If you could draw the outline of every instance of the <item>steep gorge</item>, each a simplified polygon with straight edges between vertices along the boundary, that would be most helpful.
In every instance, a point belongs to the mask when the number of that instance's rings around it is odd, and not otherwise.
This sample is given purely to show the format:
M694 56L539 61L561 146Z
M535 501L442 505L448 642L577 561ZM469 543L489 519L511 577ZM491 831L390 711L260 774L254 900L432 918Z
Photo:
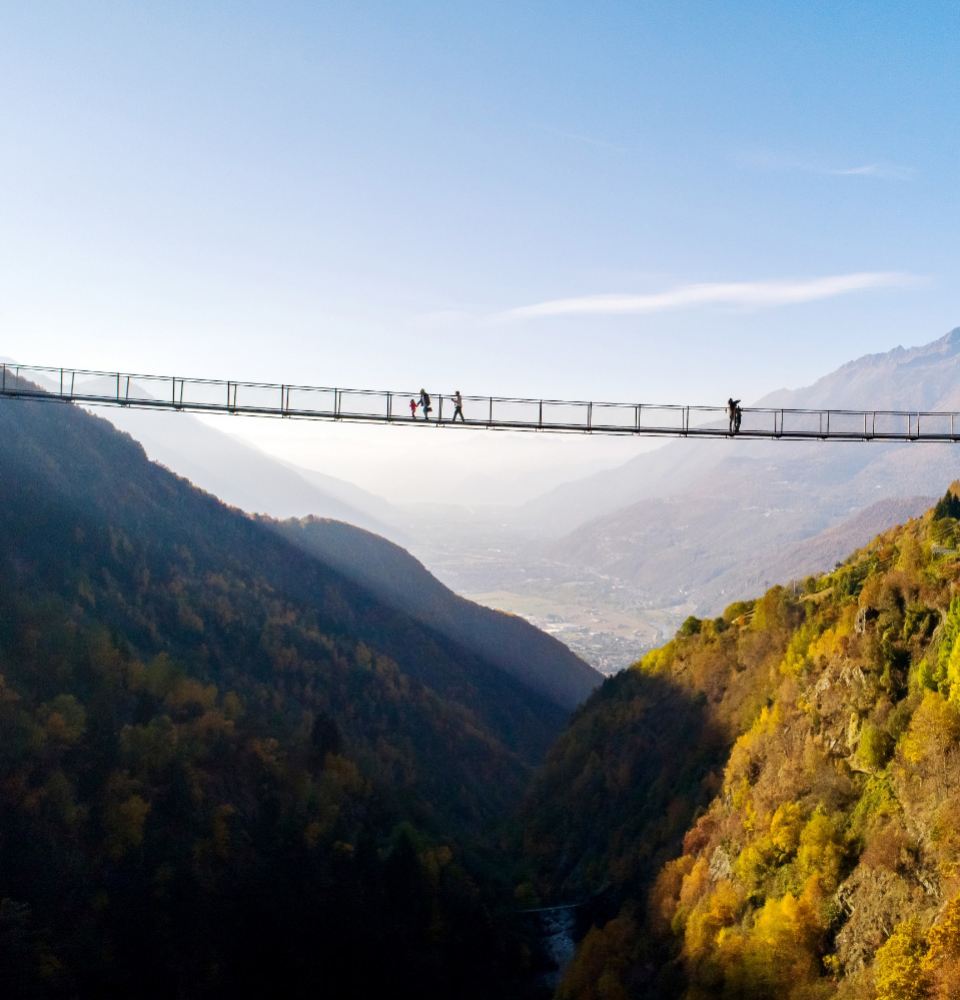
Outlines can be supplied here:
M315 522L279 528L233 511L148 461L136 444L74 408L17 403L1 409L0 574L0 977L22 996L145 995L221 996L249 984L299 995L327 988L345 996L370 996L401 980L425 996L537 996L538 947L515 910L553 901L580 901L588 929L558 991L559 998L843 997L912 1000L955 996L960 986L960 499L951 491L932 511L875 539L834 570L732 605L714 619L688 618L672 641L601 686L563 729L563 701L543 686L553 644L494 616L470 617L461 638L429 621L464 609L452 596L428 588L424 607L404 607L370 580L413 572L401 550L369 550L365 567L347 573L351 544L377 545L373 537ZM522 845L511 856L506 824L527 788L516 825ZM483 627L505 638L471 645L471 629ZM566 675L585 683L578 663L557 658ZM525 649L538 673L524 684Z

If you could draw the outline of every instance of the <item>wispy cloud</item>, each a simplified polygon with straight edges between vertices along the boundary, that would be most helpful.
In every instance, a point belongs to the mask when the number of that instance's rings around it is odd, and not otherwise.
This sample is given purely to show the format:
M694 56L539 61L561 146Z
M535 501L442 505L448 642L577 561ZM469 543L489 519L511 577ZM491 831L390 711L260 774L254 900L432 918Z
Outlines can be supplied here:
M503 318L520 319L582 315L641 315L674 310L721 306L745 308L767 308L813 302L852 293L877 289L915 286L925 279L901 272L859 272L811 279L746 282L704 283L681 285L664 291L644 294L605 294L556 299L518 307L501 314Z
M757 169L780 171L792 171L823 176L848 177L867 177L880 179L905 181L911 179L915 174L914 168L886 161L867 162L848 166L836 166L818 160L779 154L762 150L738 154L737 158L742 164Z
M818 169L812 166L807 169L811 172L834 176L863 176L897 180L907 180L914 176L914 172L912 168L889 163L872 163L846 168L826 168Z

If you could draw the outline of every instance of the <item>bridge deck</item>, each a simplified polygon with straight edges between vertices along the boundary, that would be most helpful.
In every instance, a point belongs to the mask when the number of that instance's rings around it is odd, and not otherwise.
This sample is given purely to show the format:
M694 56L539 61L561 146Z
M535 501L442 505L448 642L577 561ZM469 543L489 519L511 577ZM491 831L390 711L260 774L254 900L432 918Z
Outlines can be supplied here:
M719 439L731 437L726 407L670 404L621 403L463 395L464 422L452 423L454 407L449 395L432 394L433 419L411 418L408 401L419 398L419 393L216 380L19 365L0 365L0 397L99 405L269 417L427 427ZM756 408L744 408L738 438L835 441L905 441L960 442L960 412L835 409Z

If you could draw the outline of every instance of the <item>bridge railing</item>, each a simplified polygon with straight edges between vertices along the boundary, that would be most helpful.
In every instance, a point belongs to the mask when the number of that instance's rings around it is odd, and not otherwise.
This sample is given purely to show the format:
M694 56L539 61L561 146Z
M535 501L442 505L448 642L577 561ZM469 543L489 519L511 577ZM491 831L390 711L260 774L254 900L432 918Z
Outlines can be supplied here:
M420 391L401 392L133 374L78 369L0 364L0 394L22 396L39 395L79 402L295 417L311 417L350 421L411 422L410 400L419 402ZM468 425L525 430L555 430L628 434L722 436L729 434L729 417L725 406L696 406L463 395L463 415ZM960 440L960 415L955 412L751 407L742 409L741 437L908 440ZM450 424L455 413L451 394L432 393L431 424ZM425 416L419 407L415 412L415 421L422 425Z

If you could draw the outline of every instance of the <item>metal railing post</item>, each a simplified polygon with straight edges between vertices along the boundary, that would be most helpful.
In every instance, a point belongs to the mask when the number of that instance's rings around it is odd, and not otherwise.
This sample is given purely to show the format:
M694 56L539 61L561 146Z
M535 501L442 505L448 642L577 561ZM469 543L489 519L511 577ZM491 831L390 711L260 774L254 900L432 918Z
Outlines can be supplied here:
M592 401L588 402L587 411L587 428L586 428L588 432L592 431L592 413L593 405Z
M541 430L543 427L543 400L541 399L539 403L538 426Z
M492 426L493 422L493 397L489 397L489 407L488 426Z

